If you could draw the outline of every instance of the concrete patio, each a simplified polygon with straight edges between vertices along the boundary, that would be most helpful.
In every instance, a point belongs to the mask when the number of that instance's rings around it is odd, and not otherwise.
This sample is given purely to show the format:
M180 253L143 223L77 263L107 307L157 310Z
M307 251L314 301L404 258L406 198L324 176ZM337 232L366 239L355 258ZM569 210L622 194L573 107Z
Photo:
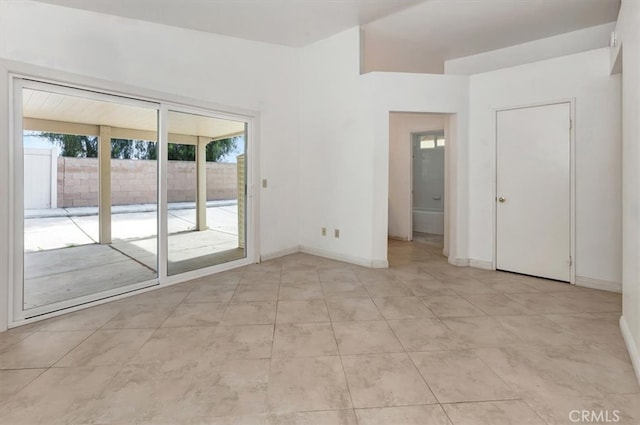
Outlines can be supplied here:
M97 208L74 208L47 210L30 210L25 215L25 280L24 293L26 309L32 308L153 279L157 276L157 215L154 205L132 205L113 208L112 221L112 244L98 244L98 221ZM168 271L170 275L244 257L244 249L238 247L237 204L233 201L214 201L208 203L207 214L208 230L195 232L196 212L194 203L170 204L168 216Z

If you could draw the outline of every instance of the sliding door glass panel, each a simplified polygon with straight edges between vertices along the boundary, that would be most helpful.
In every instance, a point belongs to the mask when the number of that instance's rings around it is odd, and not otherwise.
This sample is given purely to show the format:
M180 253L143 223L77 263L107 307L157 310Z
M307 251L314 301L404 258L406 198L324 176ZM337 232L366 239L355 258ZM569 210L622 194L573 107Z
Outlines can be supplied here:
M24 255L23 310L55 305L76 299L83 303L92 296L136 283L150 281L156 277L157 195L157 167L154 141L146 152L136 138L146 134L155 141L158 123L158 110L118 102L118 98L99 96L74 90L53 90L22 88L24 191ZM146 245L140 250L126 248L126 244L134 244L138 240L151 240L151 247Z
M173 111L169 111L167 116L168 138L167 192L168 206L168 237L167 274L173 275L240 259L246 257L246 215L245 211L246 195L246 124L243 122Z
M151 279L157 276L158 216L157 200L158 196L158 183L157 142L152 140L111 139L111 247L131 259L127 263L133 273L127 279L143 281Z

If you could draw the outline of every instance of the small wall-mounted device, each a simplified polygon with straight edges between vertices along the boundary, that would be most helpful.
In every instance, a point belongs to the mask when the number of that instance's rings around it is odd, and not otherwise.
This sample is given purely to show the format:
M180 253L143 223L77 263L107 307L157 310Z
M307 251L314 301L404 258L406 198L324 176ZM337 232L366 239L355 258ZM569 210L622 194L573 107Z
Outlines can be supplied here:
M610 34L610 46L611 48L616 47L617 43L617 35L615 31L612 31Z

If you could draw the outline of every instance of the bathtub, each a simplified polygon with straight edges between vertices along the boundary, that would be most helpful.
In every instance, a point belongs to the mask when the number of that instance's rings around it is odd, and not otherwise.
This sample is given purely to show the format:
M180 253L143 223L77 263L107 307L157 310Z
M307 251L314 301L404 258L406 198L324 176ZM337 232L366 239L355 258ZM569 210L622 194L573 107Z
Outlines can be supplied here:
M417 208L413 208L413 231L416 232L440 235L444 235L444 212Z

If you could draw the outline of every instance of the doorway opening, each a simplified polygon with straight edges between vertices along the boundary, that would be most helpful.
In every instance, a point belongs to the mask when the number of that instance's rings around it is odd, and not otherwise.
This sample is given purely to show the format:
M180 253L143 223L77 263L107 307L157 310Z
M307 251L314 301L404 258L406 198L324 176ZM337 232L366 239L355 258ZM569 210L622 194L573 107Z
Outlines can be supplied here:
M409 241L428 245L432 248L437 248L443 255L448 256L448 184L447 173L449 168L447 162L448 139L452 136L450 129L450 114L405 112L391 112L389 118L389 207L388 234L390 239Z
M445 177L445 157L444 153L446 141L443 129L434 131L414 133L412 135L412 240L438 246L444 246L444 219L445 191L444 183Z

